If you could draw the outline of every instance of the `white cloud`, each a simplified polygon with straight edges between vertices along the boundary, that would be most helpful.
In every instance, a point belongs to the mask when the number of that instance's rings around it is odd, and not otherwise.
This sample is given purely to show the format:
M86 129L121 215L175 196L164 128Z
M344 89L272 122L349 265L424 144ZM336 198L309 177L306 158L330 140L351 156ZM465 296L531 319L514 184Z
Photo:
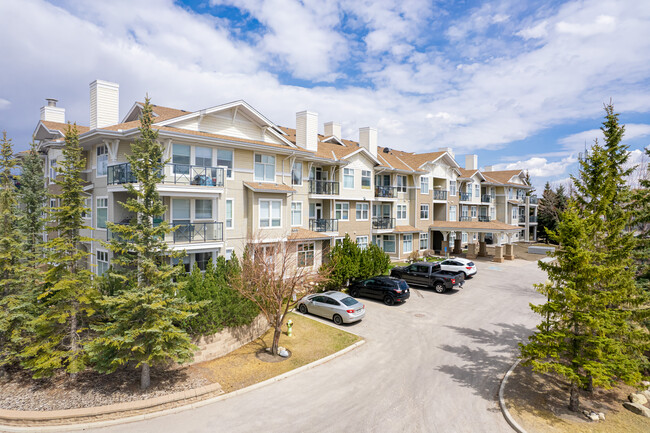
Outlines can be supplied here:
M528 171L533 179L537 178L546 179L558 176L566 173L567 168L578 161L574 156L569 156L558 161L550 161L546 158L537 157L533 157L526 160L521 160L509 163L497 164L493 166L493 170L506 170L523 169Z
M547 34L547 27L548 23L546 21L542 21L537 24L531 27L524 28L515 34L527 40L530 39L539 39L545 37Z
M8 109L11 104L11 102L5 99L1 98L0 99L0 110L3 109Z
M593 144L595 139L598 139L599 143L603 144L604 137L602 131L599 129L593 129L569 135L558 140L558 143L562 145L564 150L571 153L579 152L583 152ZM647 136L650 136L650 124L625 124L625 133L622 140L623 144L627 141Z
M556 24L556 30L560 33L564 33L581 36L591 36L602 33L612 33L616 28L616 21L615 17L607 15L599 15L593 22L583 23L572 23L561 21Z

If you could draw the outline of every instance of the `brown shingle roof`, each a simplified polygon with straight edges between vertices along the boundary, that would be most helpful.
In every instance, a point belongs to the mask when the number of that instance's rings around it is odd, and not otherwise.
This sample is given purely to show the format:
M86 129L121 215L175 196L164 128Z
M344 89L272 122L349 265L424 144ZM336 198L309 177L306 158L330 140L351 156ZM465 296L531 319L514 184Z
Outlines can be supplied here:
M460 177L463 178L470 178L479 171L477 170L469 170L462 168L459 169L460 173Z
M60 131L64 136L68 127L68 123L63 123L48 121L41 121L41 123L51 130L55 130ZM76 125L79 134L81 134L89 131L89 127L86 126Z
M456 230L490 232L490 230L497 231L518 231L522 229L520 227L511 225L498 221L483 222L473 221L435 221L428 227L432 229L440 229L444 228Z
M520 169L516 170L512 170L481 172L481 173L486 179L489 182L500 184L510 184L522 186L523 185L510 182L511 178L520 174L523 170Z
M289 186L284 184L266 183L254 182L250 182L244 181L243 184L248 188L255 192L261 192L284 193L295 192L295 189Z
M408 233L421 232L422 230L416 228L410 225L403 225L401 226L396 226L394 229L394 233Z
M294 228L288 237L289 240L320 240L329 239L330 237L322 233L312 231L302 228Z

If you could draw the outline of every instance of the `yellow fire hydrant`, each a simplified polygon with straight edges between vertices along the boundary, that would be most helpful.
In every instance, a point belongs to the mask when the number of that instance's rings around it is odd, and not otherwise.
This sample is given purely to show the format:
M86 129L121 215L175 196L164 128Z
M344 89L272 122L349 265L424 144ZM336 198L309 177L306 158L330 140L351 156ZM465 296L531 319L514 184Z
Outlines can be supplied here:
M292 320L288 320L287 323L287 335L288 337L292 337L292 328L293 324Z

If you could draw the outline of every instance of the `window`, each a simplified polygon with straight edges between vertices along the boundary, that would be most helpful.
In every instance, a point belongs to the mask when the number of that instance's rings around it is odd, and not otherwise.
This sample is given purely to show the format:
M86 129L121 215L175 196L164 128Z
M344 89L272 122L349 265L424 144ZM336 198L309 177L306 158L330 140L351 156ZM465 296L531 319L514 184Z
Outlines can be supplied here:
M405 205L399 205L399 203L396 207L397 211L397 219L406 219L407 217L407 206Z
M462 235L462 243L467 243L468 241L468 234L465 232L463 232Z
M212 219L212 200L206 199L195 199L195 219Z
M231 260L233 255L234 249L232 248L226 248L225 250L225 254L224 256L226 261L227 261Z
M396 251L395 239L395 235L384 235L383 238L383 248L385 252L395 253Z
M255 154L255 164L254 170L255 180L258 181L275 182L275 157L273 156L259 154Z
M102 275L108 270L109 266L109 256L107 251L96 250L97 268L97 275L101 276Z
M475 184L475 197L479 198L480 196L480 186L479 184Z
M92 222L92 199L93 198L89 197L84 199L84 207L87 209L82 213L82 217L85 219L91 220Z
M227 172L226 174L228 179L233 179L233 151L229 150L217 149L217 166L223 166L227 167Z
M463 205L461 208L461 220L466 221L468 218L468 206Z
M179 263L183 263L183 266L186 273L189 273L191 269L190 268L190 255L186 255L182 258L173 258L171 263L175 266L179 264Z
M225 224L227 229L232 229L233 227L233 204L234 200L232 199L227 199L226 202L226 209Z
M195 147L195 165L202 167L212 167L212 149L203 147Z
M172 199L172 219L174 222L185 223L190 223L190 199Z
M413 235L411 234L404 234L403 237L403 253L408 253L412 251L413 247Z
M302 162L294 162L292 169L291 175L292 179L292 185L302 185Z
M516 221L518 217L518 212L516 207L513 207L512 210L512 222L516 222Z
M281 227L281 200L260 200L260 218L259 223L260 227L266 228L271 227Z
M467 184L466 187L466 192L470 201L472 198L472 188L471 184Z
M477 216L477 206L471 206L471 216L472 218L476 218Z
M203 252L205 253L195 253L195 262L198 267L201 271L205 271L209 262L212 257L212 253L208 252Z
M344 239L343 237L336 237L335 240L335 246L338 245L342 244Z
M496 209L495 207L491 207L490 210L490 219L492 220L496 220Z
M107 227L106 223L107 219L108 203L108 198L97 198L96 203L96 227L99 228L104 229Z
M107 176L107 166L108 160L107 147L104 145L98 145L96 151L97 156L96 171L96 176Z
M457 220L456 211L456 207L455 205L451 205L449 209L449 220L451 221L455 221Z
M357 236L356 238L356 242L358 246L361 250L365 250L368 246L368 236Z
M298 267L310 267L314 265L314 255L315 245L312 241L311 243L302 243L297 245L297 253Z
M422 176L420 179L421 185L420 184L422 194L428 194L429 192L429 178L427 177Z
M508 190L508 197L509 199L513 199L513 189L511 186Z
M56 159L52 159L50 160L50 164L49 175L50 179L55 179L57 175L57 161Z
M371 171L366 170L362 170L361 173L361 185L362 189L370 189L371 187Z
M407 177L403 175L398 175L397 178L397 191L400 192L406 192L407 188Z
M456 194L456 181L450 181L450 194L451 196L455 196Z
M369 204L367 203L357 203L356 206L356 219L357 221L361 221L368 220L369 218Z
M429 205L427 204L421 204L420 209L420 219L427 220L429 219Z
M343 171L343 187L347 189L353 189L354 187L354 169L344 168Z
M302 225L302 202L292 202L291 205L291 225L294 226L298 226Z
M349 203L336 203L335 206L335 218L338 220L348 221L349 219Z
M419 238L419 248L420 250L424 250L428 248L428 233L420 233Z
M173 144L172 150L173 154L172 157L172 161L174 165L174 173L181 174L189 174L189 170L191 150L189 145Z

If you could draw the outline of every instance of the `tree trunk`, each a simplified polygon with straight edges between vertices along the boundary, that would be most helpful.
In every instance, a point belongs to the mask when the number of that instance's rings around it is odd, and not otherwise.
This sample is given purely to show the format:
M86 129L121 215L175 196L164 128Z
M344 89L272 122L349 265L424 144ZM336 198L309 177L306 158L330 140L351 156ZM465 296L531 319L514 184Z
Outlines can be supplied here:
M281 325L279 326L276 325L274 330L274 334L272 346L271 350L272 350L273 355L277 356L278 354L279 340L281 333Z
M140 387L142 391L143 390L147 389L150 385L150 367L148 363L144 362L143 362L141 366L141 383Z
M579 400L579 391L578 387L576 383L572 383L570 391L571 391L570 396L569 409L574 412L579 412L580 401Z
M593 384L593 377L592 375L588 375L588 381L586 387L586 391L592 394L593 394L594 389Z
M76 311L77 307L76 302L72 305L74 305L74 310L71 315L70 320L69 339L70 337L70 348L74 358L76 358L77 354L79 350L78 342L77 327L78 327ZM76 372L72 372L70 375L70 379L74 381L76 378Z

